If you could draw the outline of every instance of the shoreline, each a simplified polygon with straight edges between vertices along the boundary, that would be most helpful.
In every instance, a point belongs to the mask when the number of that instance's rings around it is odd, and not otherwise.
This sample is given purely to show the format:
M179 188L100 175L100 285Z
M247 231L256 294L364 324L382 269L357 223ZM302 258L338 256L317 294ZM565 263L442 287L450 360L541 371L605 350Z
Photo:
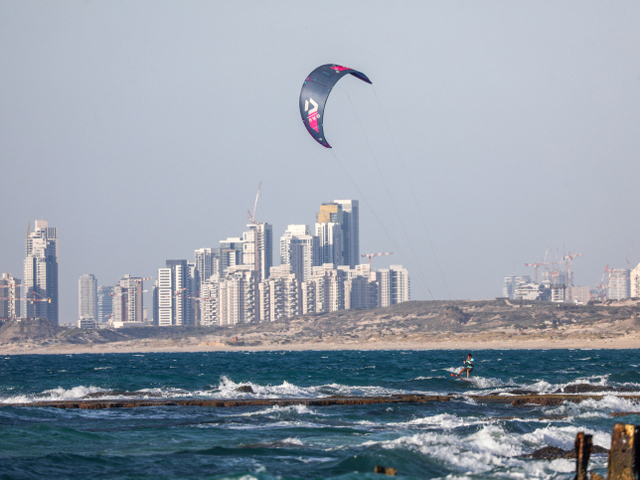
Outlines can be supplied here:
M640 349L640 334L634 334L619 335L606 338L596 338L589 336L578 338L565 337L559 338L546 335L524 335L505 339L495 334L475 335L450 335L445 339L437 338L387 342L375 341L340 343L327 342L275 343L256 345L231 345L215 341L194 341L190 339L181 342L156 340L146 341L131 341L84 345L1 345L0 350L1 355L45 355L78 354L134 353L262 352L273 351L327 351L350 350L467 350L475 351L484 350L538 350L571 349L597 350L602 349ZM485 336L493 338L477 338Z

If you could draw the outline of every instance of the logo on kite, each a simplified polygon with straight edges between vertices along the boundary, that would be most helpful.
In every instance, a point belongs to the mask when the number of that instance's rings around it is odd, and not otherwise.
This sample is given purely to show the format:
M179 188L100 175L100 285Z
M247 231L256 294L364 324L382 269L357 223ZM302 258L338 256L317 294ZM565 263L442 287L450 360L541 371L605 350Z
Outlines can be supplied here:
M329 94L336 83L345 75L350 74L363 81L370 84L372 83L366 75L350 68L334 64L327 64L319 67L312 71L305 80L300 93L299 105L301 116L307 130L316 141L327 148L332 148L324 138L323 125L319 120L323 117L325 105L328 98Z
M307 120L309 127L319 133L318 120L318 104L310 97L309 100L305 100L305 111L308 111L308 115ZM313 107L310 111L309 109L309 103L311 103Z

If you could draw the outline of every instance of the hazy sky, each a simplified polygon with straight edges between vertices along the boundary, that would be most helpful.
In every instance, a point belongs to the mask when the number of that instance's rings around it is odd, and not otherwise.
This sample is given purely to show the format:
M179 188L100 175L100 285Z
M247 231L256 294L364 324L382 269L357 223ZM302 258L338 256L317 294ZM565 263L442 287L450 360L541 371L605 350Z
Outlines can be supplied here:
M27 224L41 218L58 228L61 322L77 320L77 281L83 273L95 273L100 284L112 285L125 274L155 277L167 258L193 259L194 248L216 247L221 239L242 234L260 181L263 185L256 220L273 224L275 246L289 223L313 224L320 203L337 199L361 200L361 253L393 251L395 255L374 260L374 268L403 263L412 274L412 299L478 299L499 296L505 274L534 274L524 263L541 261L548 248L557 257L569 251L585 255L573 262L576 284L595 287L606 265L622 268L640 262L638 183L640 176L640 3L636 1L318 1L3 1L0 9L0 270L22 278ZM312 69L324 63L338 63L366 72L374 86L350 77L342 79L329 98L323 126L332 150L319 146L305 130L297 107L301 84Z

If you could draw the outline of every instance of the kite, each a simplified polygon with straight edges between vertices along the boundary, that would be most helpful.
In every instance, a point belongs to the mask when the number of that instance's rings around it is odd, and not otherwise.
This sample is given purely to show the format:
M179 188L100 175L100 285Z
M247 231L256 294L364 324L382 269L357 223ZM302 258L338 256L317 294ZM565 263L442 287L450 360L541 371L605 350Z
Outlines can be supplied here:
M323 119L325 104L332 89L337 82L345 75L350 74L367 83L372 84L368 77L363 73L344 66L332 64L327 64L319 67L312 71L304 82L300 94L299 104L301 116L304 124L308 131L315 140L326 148L331 148L324 135L323 128Z

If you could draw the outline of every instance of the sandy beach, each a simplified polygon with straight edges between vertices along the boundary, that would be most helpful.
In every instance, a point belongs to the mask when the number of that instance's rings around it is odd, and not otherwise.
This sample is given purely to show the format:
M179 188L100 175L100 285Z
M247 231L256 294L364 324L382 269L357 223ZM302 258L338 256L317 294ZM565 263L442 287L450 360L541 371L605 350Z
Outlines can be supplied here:
M458 334L436 335L431 338L389 342L379 341L335 343L331 342L297 343L250 345L229 345L215 340L195 341L189 338L179 342L157 340L118 342L103 344L84 345L44 346L34 344L3 346L0 352L4 354L37 354L128 353L163 352L247 351L355 350L475 350L498 349L629 349L640 348L640 334L636 332L602 338L601 335L578 334L572 335L555 335L535 334L513 335L506 339L504 335L491 332L479 335Z
M636 300L602 305L515 304L498 300L488 301L410 302L379 309L335 312L297 317L278 322L216 327L151 327L120 329L63 329L40 322L18 322L0 327L0 354L45 354L167 352L238 351L359 350L467 350L498 349L629 349L640 348L640 307Z

